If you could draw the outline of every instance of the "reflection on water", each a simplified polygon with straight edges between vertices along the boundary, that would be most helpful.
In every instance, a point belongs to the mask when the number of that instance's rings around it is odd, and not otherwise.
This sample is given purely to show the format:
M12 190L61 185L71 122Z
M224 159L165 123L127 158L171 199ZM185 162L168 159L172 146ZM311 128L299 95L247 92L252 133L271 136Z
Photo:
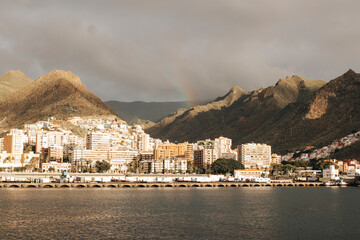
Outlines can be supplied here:
M67 239L176 239L327 239L357 239L360 233L356 218L360 215L360 188L290 188L226 188L210 189L206 188L188 189L0 189L0 206L1 214L0 239L17 239L21 238L44 239L62 238Z

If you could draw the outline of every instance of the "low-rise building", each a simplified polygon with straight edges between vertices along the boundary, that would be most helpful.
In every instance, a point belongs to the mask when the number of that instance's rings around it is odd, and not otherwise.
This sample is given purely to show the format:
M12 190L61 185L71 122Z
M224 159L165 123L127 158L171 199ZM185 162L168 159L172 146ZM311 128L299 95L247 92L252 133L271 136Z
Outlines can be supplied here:
M326 169L323 169L323 178L325 179L334 180L338 180L339 178L339 173L338 169L336 169L335 165L330 165L330 167Z
M143 165L143 169L145 173L185 173L187 170L187 160L184 158L177 158L179 159L174 159L154 160L147 160L141 161L142 165Z
M249 169L242 170L240 169L235 169L234 172L234 177L239 181L250 181L257 178L263 177L268 175L268 172L264 172L266 171L255 169L257 170Z
M69 172L71 168L71 164L69 163L61 163L54 161L52 161L48 163L42 163L42 172L61 172L65 171Z

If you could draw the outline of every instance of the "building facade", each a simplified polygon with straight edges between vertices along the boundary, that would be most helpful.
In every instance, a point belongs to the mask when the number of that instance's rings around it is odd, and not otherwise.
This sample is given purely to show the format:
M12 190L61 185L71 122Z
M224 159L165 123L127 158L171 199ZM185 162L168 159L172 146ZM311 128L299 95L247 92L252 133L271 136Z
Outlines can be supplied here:
M245 169L269 169L271 162L271 146L265 144L251 143L246 143L248 144L243 144L238 146L238 161L239 161L244 165Z

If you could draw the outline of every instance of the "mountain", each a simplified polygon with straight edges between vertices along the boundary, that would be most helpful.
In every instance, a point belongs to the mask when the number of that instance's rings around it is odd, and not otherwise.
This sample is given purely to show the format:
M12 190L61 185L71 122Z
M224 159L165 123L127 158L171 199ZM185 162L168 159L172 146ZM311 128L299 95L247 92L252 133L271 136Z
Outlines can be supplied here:
M352 69L344 74L330 81L308 98L288 105L279 112L273 117L250 134L246 136L248 139L261 140L273 145L275 149L281 152L286 152L292 150L299 150L304 149L308 145L320 147L330 144L333 140L341 138L349 133L360 130L360 74L355 73ZM241 141L246 140L241 137ZM360 148L358 153L360 156Z
M19 70L12 70L0 76L0 101L2 101L8 96L17 91L22 89L32 83L34 81L27 77L24 73Z
M252 141L261 142L272 144L276 142L273 138L263 138L263 134L267 133L271 136L276 136L276 128L271 129L270 123L277 124L271 120L279 120L279 115L284 114L283 110L294 103L303 102L310 98L317 91L327 83L325 81L317 80L310 80L296 75L291 77L287 77L278 81L276 85L250 92L245 92L239 87L232 88L228 94L206 105L202 105L193 107L166 118L145 130L154 137L158 137L164 140L168 139L172 141L195 141L200 139L213 138L222 135L233 139L234 145ZM280 151L282 147L281 145L274 146L276 151ZM295 148L297 143L294 143ZM285 128L290 126L284 126Z
M153 122L159 121L163 118L176 111L183 108L186 109L194 105L194 103L189 102L185 101L171 102L146 102L140 101L130 102L108 101L107 104L112 107L117 114L122 118L129 123L143 123L145 119Z
M87 90L85 86L80 80L80 78L69 71L67 72L59 70L55 70L42 76L21 90L14 93L6 98L6 100L0 103L0 122L2 128L16 127L28 123L46 119L48 117L54 116L60 119L71 116L73 111L74 116L87 116L87 106L90 115L116 115L114 111L108 105L104 103L96 96Z

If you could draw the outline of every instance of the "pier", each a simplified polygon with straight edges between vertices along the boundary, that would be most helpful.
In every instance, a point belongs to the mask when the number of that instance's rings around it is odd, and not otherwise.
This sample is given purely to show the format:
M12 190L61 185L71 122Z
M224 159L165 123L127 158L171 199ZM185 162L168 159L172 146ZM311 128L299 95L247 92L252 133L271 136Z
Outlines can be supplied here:
M204 187L208 188L231 187L315 187L324 186L324 184L320 182L306 182L284 183L256 183L222 182L201 183L195 182L182 182L160 183L153 183L131 182L120 182L98 183L20 183L13 182L9 183L0 183L0 188L187 188Z

